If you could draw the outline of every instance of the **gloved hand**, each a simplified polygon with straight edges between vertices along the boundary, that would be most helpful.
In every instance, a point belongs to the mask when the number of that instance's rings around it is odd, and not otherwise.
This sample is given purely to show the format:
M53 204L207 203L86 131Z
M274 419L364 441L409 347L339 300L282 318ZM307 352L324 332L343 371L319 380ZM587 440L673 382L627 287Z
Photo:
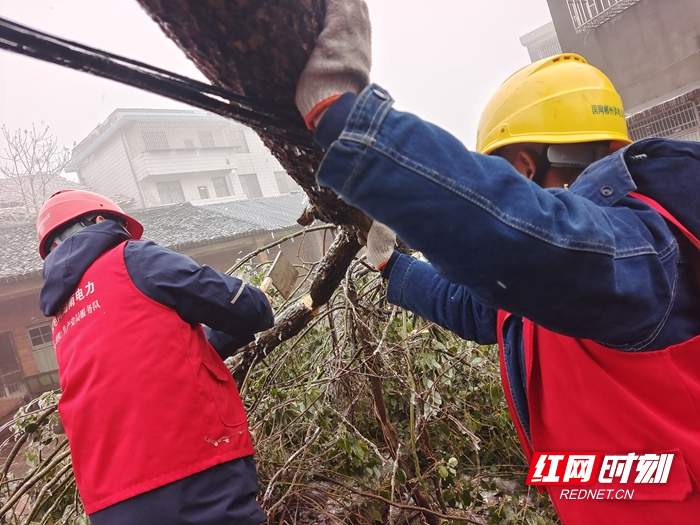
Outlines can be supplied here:
M374 221L367 236L366 254L366 258L370 265L381 271L388 261L394 250L396 243L396 234L384 224Z
M368 85L371 62L371 29L367 7L364 0L326 0L326 13L323 28L297 85L295 102L310 130L315 129L315 119L346 91L358 94Z

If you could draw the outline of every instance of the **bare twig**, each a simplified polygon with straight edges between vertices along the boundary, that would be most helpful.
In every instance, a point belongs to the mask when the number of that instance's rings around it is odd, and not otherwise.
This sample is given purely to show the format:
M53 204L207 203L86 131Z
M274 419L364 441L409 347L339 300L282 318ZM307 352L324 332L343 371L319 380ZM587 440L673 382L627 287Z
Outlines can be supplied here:
M237 261L235 265L228 269L225 273L229 275L232 275L245 264L261 253L282 244L287 241L311 232L334 229L337 227L331 224L318 225L320 226L308 227L276 240L275 241L253 251L248 254L243 258Z
M358 490L346 484L334 479L321 474L315 474L314 477L317 480L335 484L342 487L346 490L355 494L371 499L381 501L386 504L404 510L413 511L432 516L433 518L471 523L477 525L485 525L485 521L478 521L472 518L454 515L447 515L425 508L402 504L392 501L376 494Z
M6 514L8 510L12 509L14 505L19 499L23 495L27 492L42 478L62 461L70 456L70 449L60 453L56 453L67 445L67 440L58 446L53 458L45 464L42 468L37 471L16 490L0 510L0 518Z
M303 446L301 447L289 457L282 468L278 470L270 480L264 496L263 497L263 502L268 502L276 481L278 477L284 474L295 459L307 450L310 445L314 443L321 433L321 428L317 426L312 436L308 436Z

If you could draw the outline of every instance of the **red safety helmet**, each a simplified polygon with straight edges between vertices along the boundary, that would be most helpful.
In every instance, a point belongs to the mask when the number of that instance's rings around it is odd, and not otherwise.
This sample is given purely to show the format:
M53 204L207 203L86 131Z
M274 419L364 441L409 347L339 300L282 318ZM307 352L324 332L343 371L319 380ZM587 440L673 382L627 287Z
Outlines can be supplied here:
M126 228L133 239L141 239L144 228L138 221L124 213L122 209L113 201L96 193L80 190L62 190L53 194L42 207L37 218L36 226L39 239L39 250L41 257L45 259L49 251L49 242L61 227L84 215L92 213L114 215L124 219Z

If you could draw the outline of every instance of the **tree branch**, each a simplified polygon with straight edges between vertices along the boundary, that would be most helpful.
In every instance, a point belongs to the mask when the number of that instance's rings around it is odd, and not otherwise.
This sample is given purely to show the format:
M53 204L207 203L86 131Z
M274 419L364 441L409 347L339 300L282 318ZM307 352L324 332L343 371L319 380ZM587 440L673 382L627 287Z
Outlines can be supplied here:
M315 315L314 310L327 303L337 288L344 275L345 271L361 247L354 232L341 228L335 240L315 270L309 292L310 304L299 301L286 310L283 316L277 319L275 325L270 329L260 334L256 340L239 350L233 357L234 376L241 385L249 369L261 360L280 344L301 332Z

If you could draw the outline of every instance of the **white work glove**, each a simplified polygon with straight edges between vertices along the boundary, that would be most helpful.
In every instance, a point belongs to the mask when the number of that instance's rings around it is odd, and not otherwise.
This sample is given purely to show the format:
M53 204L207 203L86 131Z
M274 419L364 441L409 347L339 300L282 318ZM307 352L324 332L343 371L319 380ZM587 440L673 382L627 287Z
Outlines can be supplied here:
M396 234L384 224L374 221L367 236L366 254L366 258L369 264L375 268L381 271L388 261L394 250L396 243Z
M364 0L326 0L326 13L323 28L297 85L295 102L307 125L312 131L315 127L314 120L340 96L346 92L360 93L369 83L369 74L371 66L371 29L368 10Z

